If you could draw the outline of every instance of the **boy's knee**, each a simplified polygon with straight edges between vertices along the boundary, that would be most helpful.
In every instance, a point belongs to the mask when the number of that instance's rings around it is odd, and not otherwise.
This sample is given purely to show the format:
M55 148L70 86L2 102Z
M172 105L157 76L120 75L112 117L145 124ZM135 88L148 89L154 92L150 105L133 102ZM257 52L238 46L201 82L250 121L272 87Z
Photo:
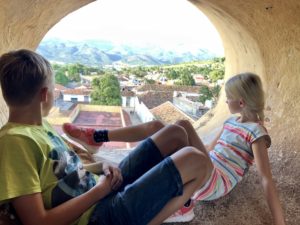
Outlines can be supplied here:
M186 159L187 157L187 161L189 161L190 165L192 165L195 172L200 171L206 171L204 172L210 174L213 169L213 165L208 155L205 154L199 150L193 147L189 147L191 146L184 148L187 154Z

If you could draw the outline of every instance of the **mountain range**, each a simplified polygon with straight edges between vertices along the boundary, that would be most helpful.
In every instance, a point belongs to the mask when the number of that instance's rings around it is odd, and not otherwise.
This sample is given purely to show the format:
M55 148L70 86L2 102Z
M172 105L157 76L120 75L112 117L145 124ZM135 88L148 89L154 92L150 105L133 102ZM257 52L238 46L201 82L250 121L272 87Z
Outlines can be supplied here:
M52 62L63 63L79 63L90 66L99 66L120 64L135 65L156 65L175 64L192 61L209 59L215 57L215 54L206 49L198 48L190 50L183 44L167 48L154 45L139 46L132 44L126 44L114 43L110 41L100 40L71 41L54 38L50 38L42 41L38 47L37 52L39 53Z

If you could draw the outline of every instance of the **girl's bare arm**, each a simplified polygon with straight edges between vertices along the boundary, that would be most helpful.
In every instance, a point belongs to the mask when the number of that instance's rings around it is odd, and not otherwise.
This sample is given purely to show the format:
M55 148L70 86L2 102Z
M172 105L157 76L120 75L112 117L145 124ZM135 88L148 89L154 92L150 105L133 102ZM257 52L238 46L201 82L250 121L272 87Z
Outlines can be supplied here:
M277 225L285 225L285 222L283 212L279 198L277 193L275 184L272 178L267 148L266 145L264 138L260 138L252 144L252 148L254 155L255 161L259 175L260 175L263 189L264 193L266 199L272 215L274 220L274 224Z
M221 135L223 131L223 127L219 132L209 144L205 145L205 146L208 152L209 151L210 151L214 149L215 145L216 145L218 140L219 140Z

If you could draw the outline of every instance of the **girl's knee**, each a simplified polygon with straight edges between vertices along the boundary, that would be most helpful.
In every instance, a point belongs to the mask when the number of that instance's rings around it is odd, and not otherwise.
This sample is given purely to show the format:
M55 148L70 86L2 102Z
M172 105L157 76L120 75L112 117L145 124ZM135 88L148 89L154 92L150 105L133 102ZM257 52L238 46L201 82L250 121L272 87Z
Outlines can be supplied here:
M171 137L173 141L178 141L182 143L184 147L185 146L186 146L188 142L188 138L187 133L183 127L174 124L170 124L166 126L166 131L168 135L169 136Z
M161 129L165 126L162 121L158 120L153 120L155 121L150 121L152 122L148 123L147 129L153 133L154 133Z
M190 121L186 120L179 120L174 124L181 126L185 128L189 128L192 127L192 123L191 125Z

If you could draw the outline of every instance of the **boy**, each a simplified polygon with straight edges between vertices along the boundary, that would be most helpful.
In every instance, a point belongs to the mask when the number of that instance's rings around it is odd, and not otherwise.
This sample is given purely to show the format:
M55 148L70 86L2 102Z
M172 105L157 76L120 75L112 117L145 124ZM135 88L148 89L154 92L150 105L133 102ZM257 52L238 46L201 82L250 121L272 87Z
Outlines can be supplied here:
M6 53L0 57L0 78L2 93L9 109L9 115L8 122L0 129L0 204L11 203L23 224L38 225L59 224L138 224L159 224L178 209L207 181L212 170L212 165L205 154L192 147L185 147L188 143L187 134L182 127L174 125L166 126L142 142L116 167L105 163L101 165L104 176L99 177L84 170L78 157L74 152L69 150L67 146L50 125L42 118L47 116L53 104L54 92L54 76L49 62L41 56L30 50L19 50Z

